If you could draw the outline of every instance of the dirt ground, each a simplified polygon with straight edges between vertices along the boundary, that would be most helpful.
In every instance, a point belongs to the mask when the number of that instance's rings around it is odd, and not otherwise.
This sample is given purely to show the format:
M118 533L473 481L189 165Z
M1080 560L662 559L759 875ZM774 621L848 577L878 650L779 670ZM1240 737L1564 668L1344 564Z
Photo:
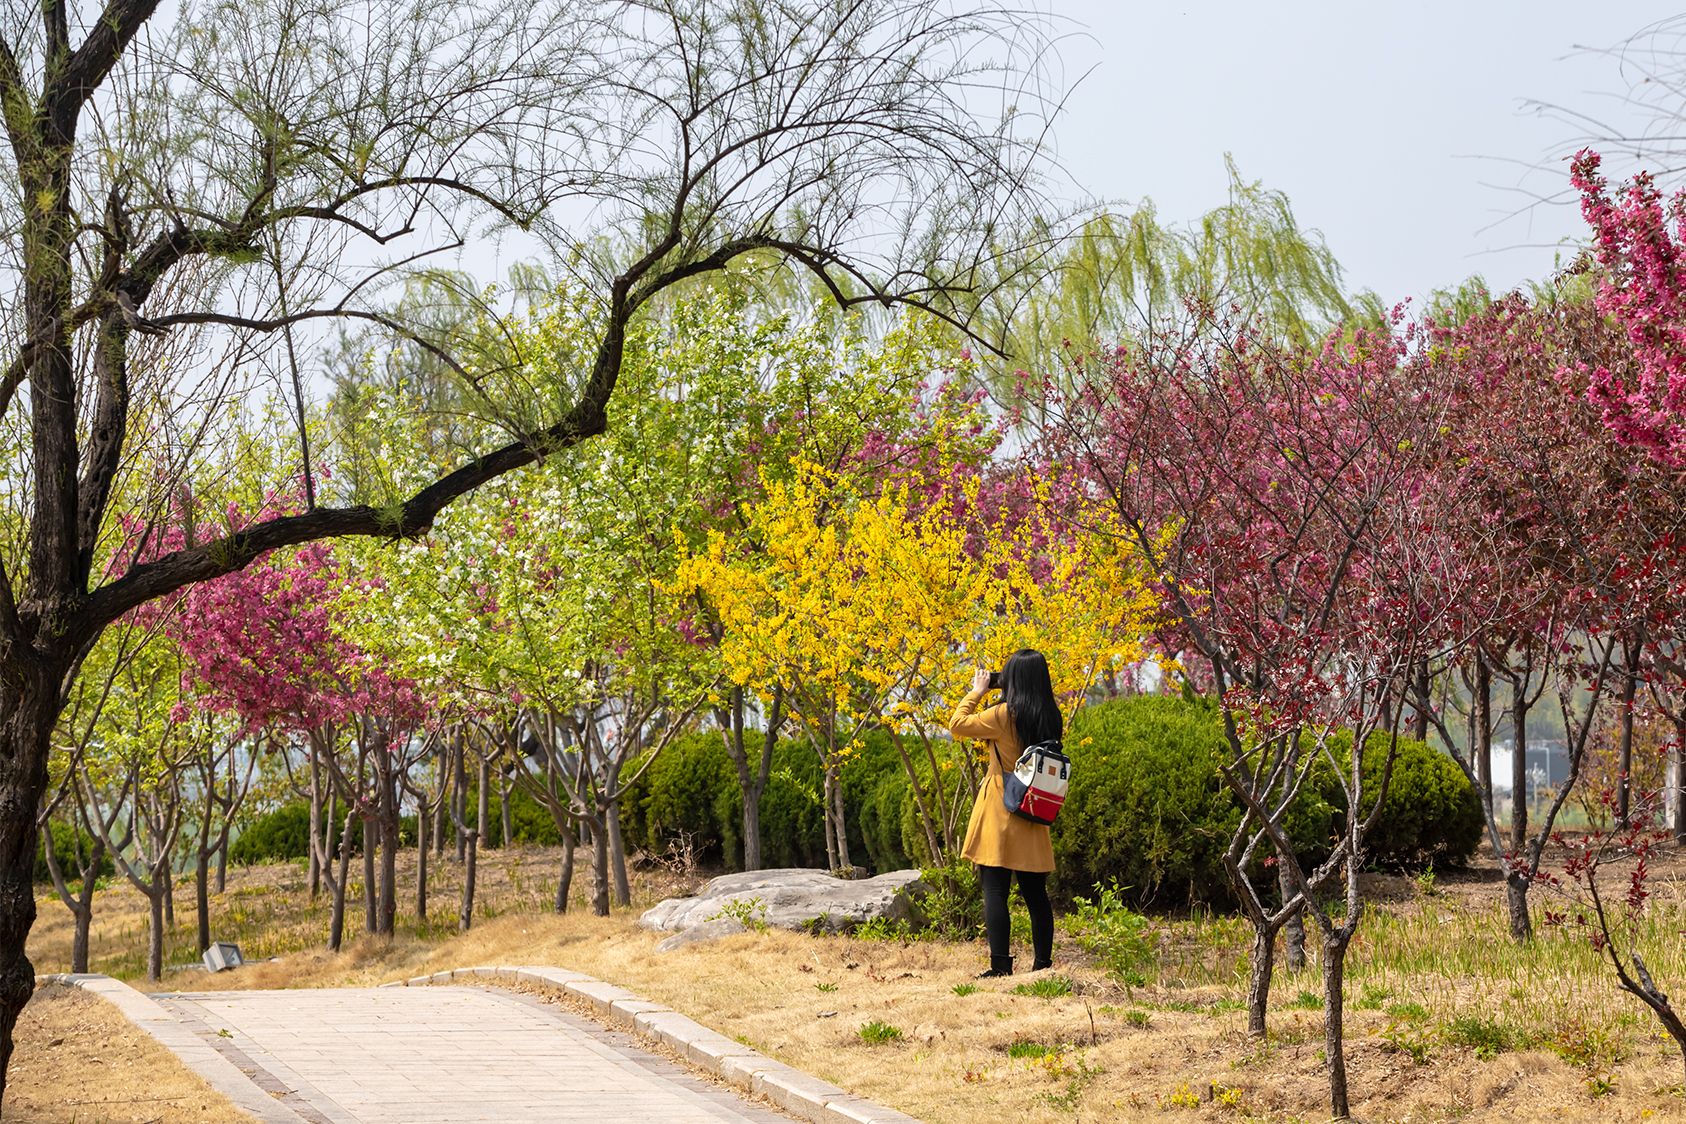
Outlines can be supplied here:
M548 856L528 851L512 876L481 874L492 890L470 933L448 935L418 928L389 941L363 938L336 956L309 945L216 979L217 987L283 987L386 982L457 966L540 963L574 968L627 987L799 1068L936 1124L1094 1120L1198 1120L1321 1121L1328 1117L1319 972L1276 973L1268 1040L1244 1037L1246 927L1224 916L1155 918L1156 963L1146 985L1131 987L1109 977L1061 931L1053 973L973 982L987 960L982 943L872 941L768 931L655 954L657 935L636 928L642 908L696 880L661 870L640 874L633 907L596 919L578 907L556 916L535 873L548 867ZM1364 876L1371 903L1349 958L1345 1041L1354 1113L1368 1121L1686 1121L1681 1052L1637 1002L1617 992L1609 967L1573 932L1546 932L1520 949L1505 935L1500 872L1491 860L1426 881L1386 874ZM240 871L218 909L263 900L277 930L297 944L322 923L291 866ZM1677 885L1686 861L1671 852L1661 864L1648 937L1664 942L1648 958L1666 990L1686 979L1686 920ZM93 967L129 960L111 933L140 938L138 896L115 890L100 896L108 925ZM31 954L49 964L66 953L67 928L38 923ZM1046 997L1014 991L1053 975L1072 980L1073 994ZM1470 1025L1502 1027L1503 1041L1471 1045ZM201 973L178 973L161 987L203 988ZM43 923L64 907L43 901ZM454 917L454 906L440 898L434 909Z

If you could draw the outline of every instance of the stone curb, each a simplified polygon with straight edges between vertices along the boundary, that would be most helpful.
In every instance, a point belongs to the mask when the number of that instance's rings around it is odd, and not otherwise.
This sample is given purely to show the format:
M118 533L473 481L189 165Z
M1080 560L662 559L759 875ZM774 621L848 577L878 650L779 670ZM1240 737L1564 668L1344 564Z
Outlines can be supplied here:
M120 981L102 974L66 974L39 976L36 982L54 981L84 989L109 1001L129 1020L171 1051L213 1088L242 1110L265 1124L308 1124L305 1118L261 1090L246 1073L220 1053L214 1046L186 1027L151 998Z
M921 1124L916 1118L865 1099L767 1057L663 1005L644 1000L632 992L579 972L543 966L465 968L379 985L383 987L470 983L482 979L492 978L552 988L590 1004L601 1017L619 1026L665 1045L697 1067L749 1092L763 1094L786 1111L813 1124Z

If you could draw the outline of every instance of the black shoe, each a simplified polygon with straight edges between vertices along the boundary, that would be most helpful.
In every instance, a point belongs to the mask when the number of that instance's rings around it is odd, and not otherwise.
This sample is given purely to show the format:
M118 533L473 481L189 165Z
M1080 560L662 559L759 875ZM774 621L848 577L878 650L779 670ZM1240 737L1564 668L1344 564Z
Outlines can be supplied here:
M1035 959L1030 971L1037 971L1053 967L1053 961L1051 959Z
M992 956L990 970L977 974L974 978L982 979L1009 976L1013 974L1013 957L998 957Z

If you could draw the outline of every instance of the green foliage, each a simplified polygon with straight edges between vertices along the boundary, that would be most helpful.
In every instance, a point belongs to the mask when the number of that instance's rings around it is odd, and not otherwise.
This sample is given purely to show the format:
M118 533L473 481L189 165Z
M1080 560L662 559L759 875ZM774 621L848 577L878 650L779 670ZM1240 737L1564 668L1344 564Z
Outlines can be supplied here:
M1007 1051L1009 1057L1017 1059L1022 1058L1039 1058L1052 1052L1052 1048L1041 1043L1030 1040L1020 1039L1009 1044Z
M742 863L742 798L736 771L717 730L706 730L682 736L664 751L623 798L622 831L628 845L659 855L688 832L700 862L739 869ZM805 739L782 739L775 744L771 775L760 805L763 867L825 867L824 826L819 800L824 778L817 755ZM900 810L897 777L905 789L905 771L886 734L871 731L841 769L851 858L881 873L910 866L899 839Z
M716 913L705 919L709 921L724 919L736 920L746 928L758 932L765 932L768 928L765 918L766 912L766 904L759 896L746 899L735 899L724 902Z
M1202 900L1226 903L1233 897L1221 859L1241 812L1217 770L1225 756L1218 708L1207 700L1153 696L1117 700L1080 710L1071 722L1065 743L1075 765L1072 787L1053 834L1060 884L1067 893L1091 895L1108 882L1127 888L1132 904ZM1401 738L1385 809L1367 836L1367 858L1388 865L1466 862L1480 842L1483 826L1477 796L1455 761L1420 742ZM1322 757L1284 823L1302 863L1316 863L1326 856L1343 812L1338 775ZM1386 737L1373 734L1366 753L1368 775L1374 779L1386 755ZM1337 762L1350 753L1338 734L1330 745ZM1363 810L1374 808L1374 783L1368 783Z
M1384 1013L1392 1019L1419 1022L1426 1020L1428 1016L1428 1011L1422 1004L1412 1001L1404 1001L1387 1005L1384 1009Z
M973 994L982 990L978 985L970 983L962 983L954 985L951 989L952 993L962 997Z
M94 837L78 829L56 821L53 826L54 853L60 870L68 885L75 886L80 882L80 863L77 856L77 849L80 844L83 859L87 857ZM46 838L43 832L38 840L34 876L35 883L51 883L51 875L46 859ZM101 858L94 875L95 879L113 876L115 868L110 856L102 851Z
M1453 1018L1445 1027L1444 1038L1448 1044L1471 1048L1478 1059L1489 1060L1501 1053L1515 1048L1516 1037L1510 1027L1496 1020L1473 1015L1462 1015Z
M1074 983L1069 977L1053 975L1035 981L1017 985L1013 990L1014 994L1050 999L1074 994Z
M981 889L975 866L966 860L957 857L945 866L924 868L921 872L921 879L930 890L919 904L927 919L926 933L934 939L962 942L975 939L983 932L983 907Z
M1229 890L1220 859L1240 815L1219 774L1221 721L1215 705L1166 697L1136 697L1082 709L1072 719L1064 743L1074 762L1072 785L1052 833L1060 885L1068 891L1087 893L1108 882L1130 887L1135 902L1227 899Z
M876 1045L900 1041L903 1037L901 1029L878 1020L874 1020L862 1025L858 1032L859 1037L866 1043Z
M879 873L910 868L915 864L903 845L903 822L909 811L917 823L917 805L905 770L897 761L897 767L878 776L863 801L858 818L869 865Z
M1101 888L1095 899L1078 897L1073 900L1074 908L1063 920L1078 947L1098 957L1111 976L1136 986L1143 982L1142 969L1152 963L1154 943L1146 918L1128 909L1122 902L1123 890L1113 881Z
M243 831L230 847L229 858L232 864L247 865L271 861L309 858L309 806L301 802L293 802L260 817Z
M881 916L869 919L849 929L848 935L855 939L887 941L910 941L924 938L928 935L916 929L905 920L893 920Z
M1417 740L1400 737L1385 808L1365 838L1366 860L1386 866L1462 865L1473 855L1483 836L1484 824L1478 796L1459 766L1449 756ZM1369 737L1365 750L1365 791L1360 810L1366 816L1375 806L1375 794L1388 748L1389 736L1379 730ZM1340 783L1325 761L1319 761L1317 780L1325 802L1335 809L1331 831L1337 830L1344 807ZM1330 739L1334 758L1344 767L1350 762L1350 735ZM1327 845L1312 852L1317 858L1327 853Z
M309 805L303 802L292 802L258 818L239 835L230 846L229 861L237 866L275 861L308 859L309 855ZM417 825L415 815L400 817L400 847L415 846ZM327 832L332 844L337 848L347 813ZM361 854L362 832L354 826L352 838L352 854Z
M1320 1010L1324 1008L1324 996L1308 990L1300 990L1296 996L1282 1005L1287 1009Z

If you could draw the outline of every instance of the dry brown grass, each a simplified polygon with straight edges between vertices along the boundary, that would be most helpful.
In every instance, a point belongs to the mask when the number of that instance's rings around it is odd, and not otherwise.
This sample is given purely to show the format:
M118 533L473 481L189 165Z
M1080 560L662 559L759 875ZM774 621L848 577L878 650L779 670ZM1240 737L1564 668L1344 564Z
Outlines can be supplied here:
M1076 980L1078 994L1046 1000L1011 992L1026 977L982 982L976 994L954 994L985 962L982 946L867 941L772 931L655 955L656 935L635 928L636 913L676 883L658 873L640 875L637 906L601 920L575 908L561 918L548 912L545 887L532 872L549 866L540 852L525 852L512 874L487 863L489 914L468 934L444 936L412 926L392 941L360 940L336 957L308 947L215 979L217 988L369 984L479 964L550 964L577 969L630 988L799 1068L934 1123L1116 1119L1315 1121L1326 1117L1327 1083L1321 1062L1321 1010L1294 1007L1299 992L1321 990L1316 972L1276 977L1270 1041L1250 1044L1241 1033L1241 928L1225 919L1159 922L1159 963L1149 986L1130 988L1108 979L1075 948L1059 946L1057 971ZM1378 902L1352 955L1347 1035L1354 1112L1367 1121L1686 1121L1679 1050L1658 1038L1648 1016L1614 991L1605 968L1568 937L1547 936L1521 951L1505 940L1494 888L1480 871L1425 898L1403 879L1374 879ZM276 943L301 942L326 926L299 890L297 870L283 866L243 872L231 886L230 902L261 902L277 923ZM1447 1029L1459 1017L1498 1019L1514 1034L1514 1047L1484 1061ZM1560 1046L1578 1030L1610 1046L1603 1060L1571 1065ZM69 938L38 924L31 952L50 962ZM858 1031L871 1020L897 1027L902 1041L873 1046ZM1008 1055L1020 1040L1051 1048L1052 1062ZM96 968L126 957L108 934L96 948ZM1666 979L1686 982L1685 949L1668 952ZM182 972L164 986L203 988L204 975ZM1657 923L1686 928L1686 916L1670 905ZM122 894L103 895L101 908L121 919ZM1612 1090L1596 1096L1588 1077L1609 1080ZM1418 1004L1422 1016L1401 1016L1399 1004Z
M7 1078L4 1119L39 1124L204 1124L252 1120L102 998L77 988L51 982L39 988L21 1014L16 1031L17 1049Z

